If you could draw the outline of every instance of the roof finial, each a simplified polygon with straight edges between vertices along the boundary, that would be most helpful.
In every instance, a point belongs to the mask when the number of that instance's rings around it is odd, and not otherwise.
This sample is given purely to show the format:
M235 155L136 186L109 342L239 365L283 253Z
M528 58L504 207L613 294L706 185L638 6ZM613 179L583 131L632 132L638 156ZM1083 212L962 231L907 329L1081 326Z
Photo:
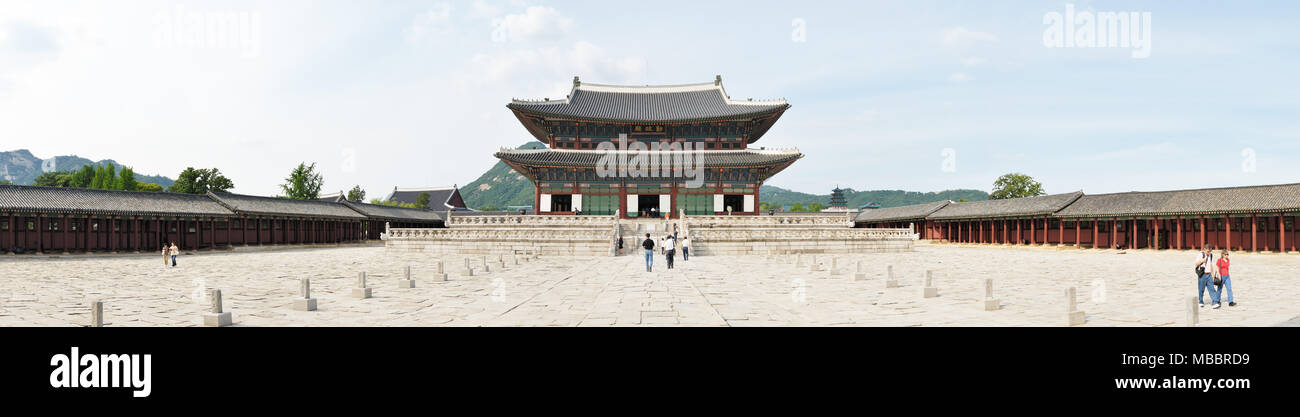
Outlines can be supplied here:
M715 85L721 86L722 79L721 75L715 75Z
M575 75L573 79L573 83L574 87L577 87L581 85L581 83L579 78L580 77Z

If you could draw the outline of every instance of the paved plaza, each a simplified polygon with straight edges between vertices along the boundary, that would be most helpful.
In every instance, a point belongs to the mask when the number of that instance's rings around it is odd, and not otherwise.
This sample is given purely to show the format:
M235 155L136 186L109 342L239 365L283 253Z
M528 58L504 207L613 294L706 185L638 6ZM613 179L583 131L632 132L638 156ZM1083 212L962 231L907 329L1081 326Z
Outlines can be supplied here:
M482 270L483 256L469 256L475 275L463 276L466 256L393 254L378 246L211 253L181 256L178 268L164 268L160 256L82 256L48 257L0 256L0 326L84 326L90 322L90 302L103 300L105 326L200 326L208 309L207 290L220 289L236 326L916 326L1062 326L1066 321L1064 290L1073 286L1088 326L1184 326L1187 297L1195 295L1194 252L1086 250L1069 248L936 245L920 243L915 252L863 255L802 255L803 263L820 262L822 271L795 265L794 255L693 257L669 271L658 255L653 273L644 272L643 256L584 258L546 257L514 265L507 255L505 269ZM1300 255L1234 253L1233 281L1238 306L1199 310L1201 326L1274 326L1300 317ZM319 310L307 312L291 309L302 278L309 278ZM366 271L373 298L352 298L358 271ZM1000 310L984 311L983 279L991 278ZM938 297L922 298L922 283L926 271L931 269ZM405 265L411 266L416 288L398 289ZM446 283L433 280L436 260L445 261ZM885 270L892 264L899 287L885 288ZM837 258L843 274L830 274L831 258ZM853 270L862 261L866 276L857 281Z

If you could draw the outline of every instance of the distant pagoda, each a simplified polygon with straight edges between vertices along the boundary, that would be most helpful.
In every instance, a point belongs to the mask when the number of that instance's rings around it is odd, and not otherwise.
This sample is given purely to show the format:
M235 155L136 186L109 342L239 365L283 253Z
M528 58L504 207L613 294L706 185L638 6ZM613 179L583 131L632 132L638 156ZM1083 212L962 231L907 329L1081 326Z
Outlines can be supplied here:
M847 209L847 201L844 194L844 190L838 187L836 187L832 192L830 200L830 208L836 209Z
M829 206L824 212L848 212L853 210L848 208L847 200L844 193L847 190L837 187L832 190Z

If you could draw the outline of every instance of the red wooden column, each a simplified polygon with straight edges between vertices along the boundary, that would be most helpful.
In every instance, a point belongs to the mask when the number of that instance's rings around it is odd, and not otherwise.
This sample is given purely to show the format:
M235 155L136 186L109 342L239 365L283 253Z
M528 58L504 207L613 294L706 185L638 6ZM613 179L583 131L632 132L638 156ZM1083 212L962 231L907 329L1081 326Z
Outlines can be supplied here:
M1184 240L1182 227L1183 223L1183 218L1179 217L1175 219L1176 223L1177 232L1177 249L1181 251L1184 247L1183 238Z
M984 223L981 219L978 223L978 236L976 240L976 243L985 243L984 240L984 231L983 227Z
M1081 247L1081 221L1077 219L1074 221L1075 225L1075 233L1076 231L1075 237L1076 237L1074 246L1077 248Z
M1287 252L1286 241L1285 216L1281 212L1278 217L1279 231L1279 250L1282 254Z
M67 214L63 214L60 223L63 236L62 243L62 252L67 253L69 244L68 231L69 227L68 218Z
M1030 240L1029 245L1033 245L1037 244L1036 239L1036 220L1032 218L1029 219L1030 225Z
M1257 221L1256 217L1253 213L1250 218L1251 220L1251 252L1257 252Z
M1017 228L1016 238L1013 244L1020 244L1023 239L1022 226L1024 220L1018 219L1015 220Z
M1160 239L1160 222L1158 218L1152 220L1154 227L1154 241L1152 245L1156 250L1160 250L1160 243L1159 245Z
M256 245L261 246L262 242L260 233L262 229L262 223L263 225L262 218L258 217L254 219L256 224L255 233L255 239Z
M38 214L35 219L36 220L37 244L37 249L36 254L43 254L43 242L42 238L44 233L43 234L43 229L41 224L42 214Z
M1058 245L1064 246L1064 221L1058 219ZM1077 240L1077 233L1076 238Z
M1136 227L1138 223L1136 218L1131 221L1131 228L1129 232L1129 237L1131 242L1130 247L1133 249L1137 249L1137 233L1136 235L1137 227Z
M1201 216L1199 220L1200 220L1200 247L1203 248L1206 244L1206 236L1205 225L1206 227L1205 217Z
M1230 251L1234 249L1232 248L1231 223L1231 216L1225 216L1225 225L1226 245L1226 249Z
M1110 246L1116 246L1116 241L1118 233L1118 226L1119 220L1112 220L1112 233L1110 237L1109 242Z

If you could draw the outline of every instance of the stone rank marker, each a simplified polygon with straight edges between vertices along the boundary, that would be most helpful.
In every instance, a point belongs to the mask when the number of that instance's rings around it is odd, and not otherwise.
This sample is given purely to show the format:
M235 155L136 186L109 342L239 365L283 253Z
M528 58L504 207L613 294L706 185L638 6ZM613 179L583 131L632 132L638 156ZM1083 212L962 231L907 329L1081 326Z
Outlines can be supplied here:
M1196 327L1199 323L1199 310L1197 297L1189 297L1186 304L1187 308L1186 317L1186 326L1191 327Z
M474 275L473 270L471 266L471 262L469 258L464 258L465 263L463 272L461 273L465 276L469 277Z
M938 289L933 284L933 277L932 270L927 270L926 275L923 282L923 298L933 298L938 296Z
M866 273L864 272L863 265L862 261L856 261L856 269L854 275L854 280L866 280Z
M835 257L831 257L831 264L829 274L833 276L843 275L843 271L839 268L839 258Z
M887 265L887 276L885 282L885 288L898 288L899 286L897 279L896 279L892 265Z
M96 300L91 303L91 322L89 327L103 327L103 304L101 300Z
M211 291L210 302L211 311L203 315L204 322L204 326L211 327L223 327L233 325L232 313L223 311L221 290L215 289Z
M404 279L398 281L398 289L404 289L415 288L415 283L412 277L411 272L411 268L409 265L404 267Z
M1076 287L1070 287L1065 290L1066 304L1066 325L1068 326L1083 325L1086 321L1086 316L1084 311L1077 310Z
M444 282L448 280L447 275L444 270L444 265L442 261L437 261L433 280L436 282Z
M491 271L488 261L486 256L483 256L481 260L483 267L483 272L486 273L490 273Z
M1000 309L1000 300L993 298L993 279L985 279L983 283L984 293L983 305L984 311L995 311Z
M358 273L357 283L357 287L352 289L351 293L354 298L363 299L371 298L372 294L371 288L366 287L366 272L363 271Z
M315 311L317 308L317 300L310 295L310 282L308 278L302 278L300 281L300 297L293 301L292 309L298 311Z

